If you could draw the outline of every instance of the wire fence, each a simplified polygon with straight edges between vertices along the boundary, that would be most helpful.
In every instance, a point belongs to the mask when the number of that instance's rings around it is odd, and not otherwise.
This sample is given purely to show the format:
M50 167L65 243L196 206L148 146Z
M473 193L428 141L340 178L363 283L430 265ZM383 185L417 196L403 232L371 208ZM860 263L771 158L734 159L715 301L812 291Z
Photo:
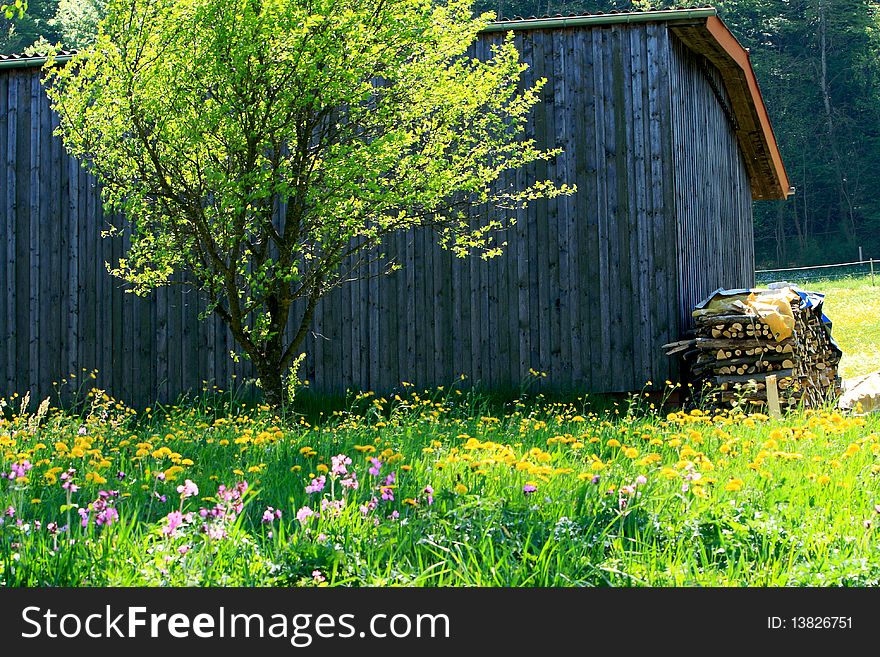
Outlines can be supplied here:
M761 286L776 282L787 282L799 284L822 280L836 280L869 277L871 281L871 286L875 285L875 277L880 283L880 260L869 259L854 262L806 267L759 270L755 271L756 284Z

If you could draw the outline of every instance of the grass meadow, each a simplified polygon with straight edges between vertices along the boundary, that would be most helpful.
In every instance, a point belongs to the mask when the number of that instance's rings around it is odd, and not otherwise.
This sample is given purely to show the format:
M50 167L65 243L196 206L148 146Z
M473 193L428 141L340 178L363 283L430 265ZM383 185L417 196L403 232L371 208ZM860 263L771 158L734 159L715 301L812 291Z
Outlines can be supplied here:
M880 270L875 279L876 286L872 286L870 277L853 278L836 281L820 281L804 286L808 289L815 289L826 294L825 313L832 321L834 338L844 353L840 366L840 372L843 377L851 377L880 370Z
M617 403L595 403L589 396L559 402L536 394L505 402L450 386L427 391L404 385L398 394L385 397L363 391L336 407L313 400L283 418L217 391L176 407L135 411L97 391L89 395L81 411L63 411L44 405L22 409L19 397L7 400L0 426L0 584L7 586L200 586L204 585L301 586L871 586L880 584L880 418L825 410L793 412L780 420L734 410L670 408L640 393ZM845 354L844 371L851 375L878 368L878 288L839 282L818 289L828 294L826 309Z

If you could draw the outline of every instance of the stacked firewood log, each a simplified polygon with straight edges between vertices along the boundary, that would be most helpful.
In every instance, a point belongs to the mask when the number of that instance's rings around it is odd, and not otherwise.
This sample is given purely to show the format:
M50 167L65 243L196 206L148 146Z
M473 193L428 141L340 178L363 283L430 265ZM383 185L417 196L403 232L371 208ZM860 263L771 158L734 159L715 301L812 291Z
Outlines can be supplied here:
M767 377L774 374L780 406L819 407L840 393L840 380L836 371L842 353L831 338L830 329L821 312L821 296L813 295L820 300L817 304L809 303L795 292L791 294L790 304L793 324L789 315L787 330L781 327L779 314L773 317L754 309L761 306L761 291L740 291L740 296L720 290L714 294L729 294L722 305L704 302L694 311L695 327L693 338L665 345L668 355L681 354L688 365L696 388L713 395L719 402L764 406L768 401ZM778 290L767 292L779 298Z

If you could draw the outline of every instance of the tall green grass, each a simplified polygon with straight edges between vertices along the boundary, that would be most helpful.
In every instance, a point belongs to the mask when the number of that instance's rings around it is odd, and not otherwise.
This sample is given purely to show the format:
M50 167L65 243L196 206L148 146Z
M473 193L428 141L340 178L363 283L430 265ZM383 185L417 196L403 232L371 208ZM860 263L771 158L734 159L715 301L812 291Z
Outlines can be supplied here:
M635 400L611 413L591 411L588 399L562 404L531 398L500 407L479 396L445 389L385 399L366 394L314 423L302 416L274 417L264 408L216 406L209 402L138 415L111 400L96 398L84 417L52 409L41 414L11 413L0 425L0 509L9 509L0 528L0 583L9 586L66 585L346 585L468 586L873 585L880 583L880 546L877 539L880 419L842 416L832 412L794 414L778 422L764 416L706 412L658 414ZM100 491L112 491L118 522L97 526ZM249 482L241 500L223 500L217 487ZM334 455L351 457L345 475L331 479ZM227 513L224 520L203 520L198 511L220 507ZM305 487L323 474L328 480L322 492L307 493ZM71 468L78 491L69 494L60 476ZM196 496L177 493L188 479L200 488ZM357 472L358 489L344 489L342 480ZM33 466L22 477L8 477L26 461ZM78 512L91 504L85 526ZM176 512L182 512L181 526L172 528ZM303 506L319 514L304 518Z
M843 351L840 367L841 376L852 377L880 370L880 268L875 279L876 286L872 286L870 277L847 279L832 281L817 281L804 286L826 294L825 313L833 322L832 335Z

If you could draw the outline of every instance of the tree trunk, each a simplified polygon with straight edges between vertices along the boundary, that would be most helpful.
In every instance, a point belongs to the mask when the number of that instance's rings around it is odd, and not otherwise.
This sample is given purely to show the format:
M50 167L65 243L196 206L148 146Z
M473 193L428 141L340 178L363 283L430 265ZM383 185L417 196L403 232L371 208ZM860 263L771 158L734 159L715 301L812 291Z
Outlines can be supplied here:
M267 361L255 364L260 381L260 386L263 392L265 402L274 409L281 410L286 400L286 395L284 389L281 370L279 366Z
M836 140L831 95L827 71L827 52L828 48L826 34L827 29L825 8L823 0L819 0L818 6L819 16L820 62L820 88L825 114L830 149L838 183L840 221L844 235L851 240L855 232L855 224L853 206L850 195L842 158Z

